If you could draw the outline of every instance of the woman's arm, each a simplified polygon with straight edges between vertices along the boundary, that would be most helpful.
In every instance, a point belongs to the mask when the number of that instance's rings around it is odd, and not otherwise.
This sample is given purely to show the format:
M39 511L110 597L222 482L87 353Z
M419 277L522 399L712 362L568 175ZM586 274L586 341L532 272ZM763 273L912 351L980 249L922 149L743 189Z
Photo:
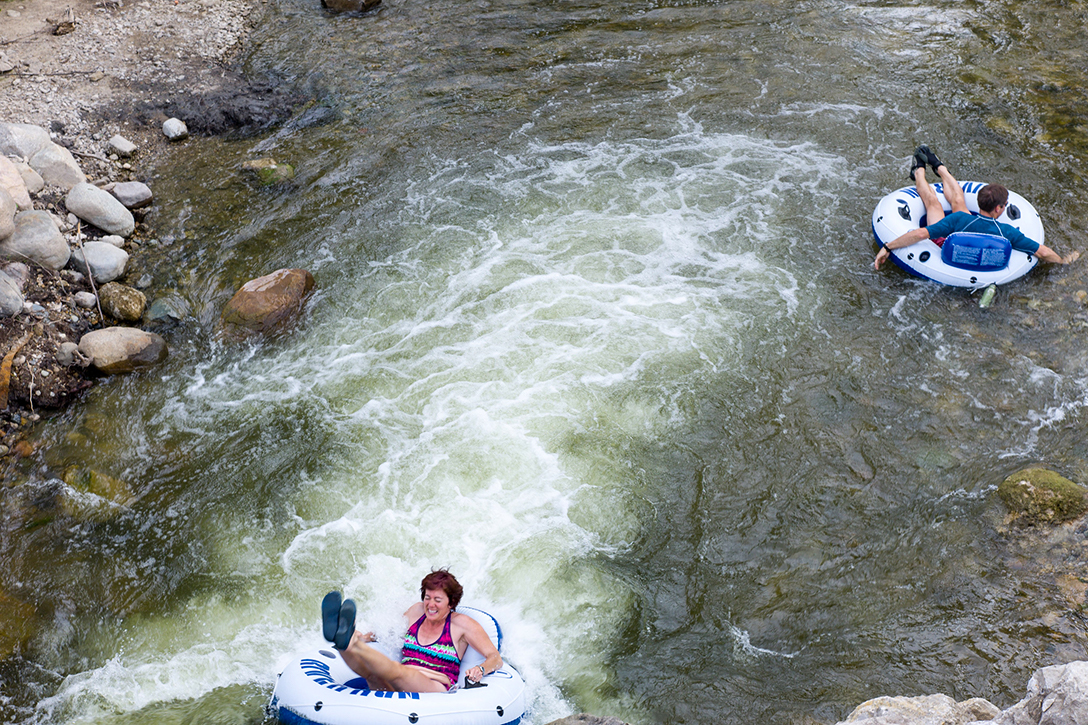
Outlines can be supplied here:
M478 651L485 659L482 665L472 668L465 676L476 680L501 668L503 663L501 656L496 647L480 624L467 615L455 614L455 621L460 633L455 636L456 641L463 641Z

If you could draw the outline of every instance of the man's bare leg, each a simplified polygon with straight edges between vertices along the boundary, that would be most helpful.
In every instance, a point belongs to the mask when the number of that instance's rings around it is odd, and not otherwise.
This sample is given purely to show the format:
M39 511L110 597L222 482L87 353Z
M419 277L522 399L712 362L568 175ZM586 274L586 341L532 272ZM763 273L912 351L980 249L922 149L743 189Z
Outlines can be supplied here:
M952 212L962 211L967 212L968 210L963 190L961 186L948 169L927 146L918 147L926 156L929 164L941 179L945 199L949 202Z

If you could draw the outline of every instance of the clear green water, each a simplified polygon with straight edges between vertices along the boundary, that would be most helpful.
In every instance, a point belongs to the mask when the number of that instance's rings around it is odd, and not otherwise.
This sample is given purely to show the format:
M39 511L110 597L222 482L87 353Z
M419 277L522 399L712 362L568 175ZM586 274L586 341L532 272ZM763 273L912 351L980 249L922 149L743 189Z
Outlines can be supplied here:
M873 269L869 216L878 197L906 182L907 156L926 141L964 178L1002 179L1041 210L1050 244L1062 251L1082 245L1085 179L1083 2L1011 7L1002 3L670 2L387 2L376 14L333 17L302 1L271 4L246 63L306 87L335 112L325 125L290 124L256 140L194 142L165 163L156 182L157 224L170 242L146 258L160 288L183 297L194 316L168 333L172 356L160 370L109 382L43 431L40 452L19 471L31 480L5 493L1 589L36 609L30 646L0 667L0 718L17 723L259 723L278 668L319 641L317 602L329 588L344 588L373 627L393 629L424 572L448 564L466 584L467 600L500 616L507 634L506 654L530 684L533 724L583 710L640 723L837 721L870 696L939 692L1012 704L1036 667L1086 657L1084 618L1060 591L1047 560L1010 552L995 484L1019 467L1040 462L1081 481L1088 473L1082 423L1088 372L1079 336L1088 318L1075 298L1088 268L1041 271L1004 289L988 312L963 293ZM243 281L286 265L313 271L318 291L295 333L257 345L224 344L215 337L220 308ZM73 464L125 481L135 500L121 510L86 499L74 512L56 506L57 478ZM237 165L258 154L295 165L294 186L257 191L239 181Z

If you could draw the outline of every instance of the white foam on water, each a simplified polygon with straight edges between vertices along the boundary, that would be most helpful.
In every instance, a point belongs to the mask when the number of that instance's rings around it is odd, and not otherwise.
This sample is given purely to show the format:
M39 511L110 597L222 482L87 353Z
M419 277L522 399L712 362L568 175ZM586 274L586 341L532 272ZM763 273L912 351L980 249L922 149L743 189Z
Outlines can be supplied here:
M166 381L154 426L164 435L219 437L234 426L259 429L283 410L303 406L314 424L329 430L318 466L291 469L224 448L254 470L291 479L288 525L206 531L216 573L245 580L248 595L237 599L203 593L159 616L131 620L105 662L68 676L57 694L41 704L42 722L93 722L175 699L195 699L233 683L272 683L276 666L319 641L318 602L327 589L341 589L359 603L360 621L391 634L430 568L449 565L466 589L465 602L496 614L506 634L504 653L530 684L531 722L545 722L573 711L558 686L576 673L597 672L594 682L608 680L607 657L637 595L601 561L630 547L640 534L644 513L623 488L631 472L592 447L576 445L588 432L649 442L670 436L687 415L659 379L697 388L703 376L744 375L748 345L797 335L804 287L783 263L796 232L781 220L797 218L800 209L834 207L836 161L812 146L709 133L682 117L676 136L594 144L541 144L528 139L519 151L456 161L436 160L433 173L412 183L394 227L403 237L402 251L376 262L356 260L366 235L331 240L319 250L322 302L294 340L264 347L223 349L188 373ZM744 651L790 657L753 648L738 635Z

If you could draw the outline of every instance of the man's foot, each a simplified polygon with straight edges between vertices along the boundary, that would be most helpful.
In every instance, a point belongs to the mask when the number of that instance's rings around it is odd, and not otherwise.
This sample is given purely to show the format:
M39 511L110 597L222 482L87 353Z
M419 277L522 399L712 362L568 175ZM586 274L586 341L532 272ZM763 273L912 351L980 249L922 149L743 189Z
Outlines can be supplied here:
M920 167L924 172L927 162L927 158L920 150L925 147L920 147L915 152L913 157L909 175L910 180L916 181L915 173Z
M321 605L323 633L324 638L328 641L334 641L338 628L339 618L341 606L341 593L336 591L331 591L324 598Z
M926 161L935 172L937 172L938 167L944 165L933 152L925 145L917 147L916 156L920 153L924 156Z
M355 624L356 608L352 599L343 600L339 613L339 621L334 640L334 648L341 650L345 650L350 642L355 630Z

